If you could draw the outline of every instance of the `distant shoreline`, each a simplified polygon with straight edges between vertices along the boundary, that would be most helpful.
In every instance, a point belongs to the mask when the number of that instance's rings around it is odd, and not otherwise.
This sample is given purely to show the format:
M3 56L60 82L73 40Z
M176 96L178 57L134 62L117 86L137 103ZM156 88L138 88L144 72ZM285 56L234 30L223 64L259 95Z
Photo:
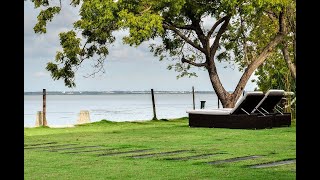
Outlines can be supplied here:
M118 94L151 94L151 92L149 91L46 91L46 94L49 95L99 95ZM155 94L190 94L193 92L189 91L154 91ZM24 95L41 95L43 94L42 90L41 92L37 91L39 92L24 92ZM208 94L215 94L215 92L213 91L195 91L195 93Z

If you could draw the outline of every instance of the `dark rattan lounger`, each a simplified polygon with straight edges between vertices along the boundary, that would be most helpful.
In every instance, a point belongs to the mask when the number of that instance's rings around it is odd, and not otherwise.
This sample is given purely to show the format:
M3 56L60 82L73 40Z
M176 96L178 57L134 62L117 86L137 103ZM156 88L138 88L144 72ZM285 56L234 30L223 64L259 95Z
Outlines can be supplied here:
M272 89L266 92L265 97L261 100L261 101L252 111L251 113L259 113L262 115L273 115L272 127L276 127L289 126L291 125L291 113L283 113L279 110L277 108L277 104L281 102L281 100L285 97L286 93L284 90L278 90Z
M187 112L189 115L189 126L192 127L226 128L243 129L259 129L276 127L287 126L291 124L291 113L270 113L279 102L284 95L284 90L269 90L265 95L260 91L247 92L238 102L234 108L211 109L188 110Z

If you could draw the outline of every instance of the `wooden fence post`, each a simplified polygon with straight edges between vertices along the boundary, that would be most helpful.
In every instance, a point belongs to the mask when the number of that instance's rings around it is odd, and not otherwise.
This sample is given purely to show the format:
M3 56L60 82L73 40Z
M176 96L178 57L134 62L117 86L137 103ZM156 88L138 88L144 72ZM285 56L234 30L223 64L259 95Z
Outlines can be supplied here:
M46 113L46 89L43 89L43 112L42 110L43 116L42 120L43 124L41 125L46 126L47 126Z
M153 89L151 89L152 100L153 108L153 116L152 120L157 120L156 113L155 102Z
M193 98L193 109L195 109L195 95L194 86L192 86L192 90Z

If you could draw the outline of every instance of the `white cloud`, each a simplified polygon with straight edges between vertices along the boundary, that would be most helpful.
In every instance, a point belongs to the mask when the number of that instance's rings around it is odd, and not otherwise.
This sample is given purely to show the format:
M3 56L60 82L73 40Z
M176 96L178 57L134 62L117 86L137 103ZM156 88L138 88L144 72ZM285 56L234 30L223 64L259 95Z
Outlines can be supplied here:
M37 78L44 77L48 77L49 75L49 73L40 71L38 72L36 72L32 75L35 77L39 77Z
M50 59L54 59L56 52L61 49L59 42L59 33L71 30L72 26L72 23L79 19L77 12L79 9L79 7L75 8L67 4L63 3L63 7L60 13L53 18L52 22L48 22L47 27L47 34L34 34L33 28L37 22L37 16L41 9L34 9L33 4L29 2L25 2L24 30L24 43L25 48L24 55L26 58L39 57L49 60Z

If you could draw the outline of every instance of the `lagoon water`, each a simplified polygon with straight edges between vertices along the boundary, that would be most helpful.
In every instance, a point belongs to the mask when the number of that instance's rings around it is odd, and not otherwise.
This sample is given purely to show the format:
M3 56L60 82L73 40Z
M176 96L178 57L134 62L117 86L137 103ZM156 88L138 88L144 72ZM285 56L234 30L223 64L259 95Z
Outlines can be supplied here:
M105 94L101 95L47 95L47 110L47 118L48 126L68 126L76 124L80 110L89 110L91 122L99 121L103 119L120 122L121 121L133 121L148 120L152 119L153 114L151 94ZM186 112L187 109L192 109L192 94L155 94L156 114L158 119L164 119L185 117L189 115ZM42 95L24 95L24 127L34 127L35 125L37 111L42 111ZM196 109L200 107L200 101L206 101L205 105L205 109L218 108L217 95L213 93L195 93L195 101Z

